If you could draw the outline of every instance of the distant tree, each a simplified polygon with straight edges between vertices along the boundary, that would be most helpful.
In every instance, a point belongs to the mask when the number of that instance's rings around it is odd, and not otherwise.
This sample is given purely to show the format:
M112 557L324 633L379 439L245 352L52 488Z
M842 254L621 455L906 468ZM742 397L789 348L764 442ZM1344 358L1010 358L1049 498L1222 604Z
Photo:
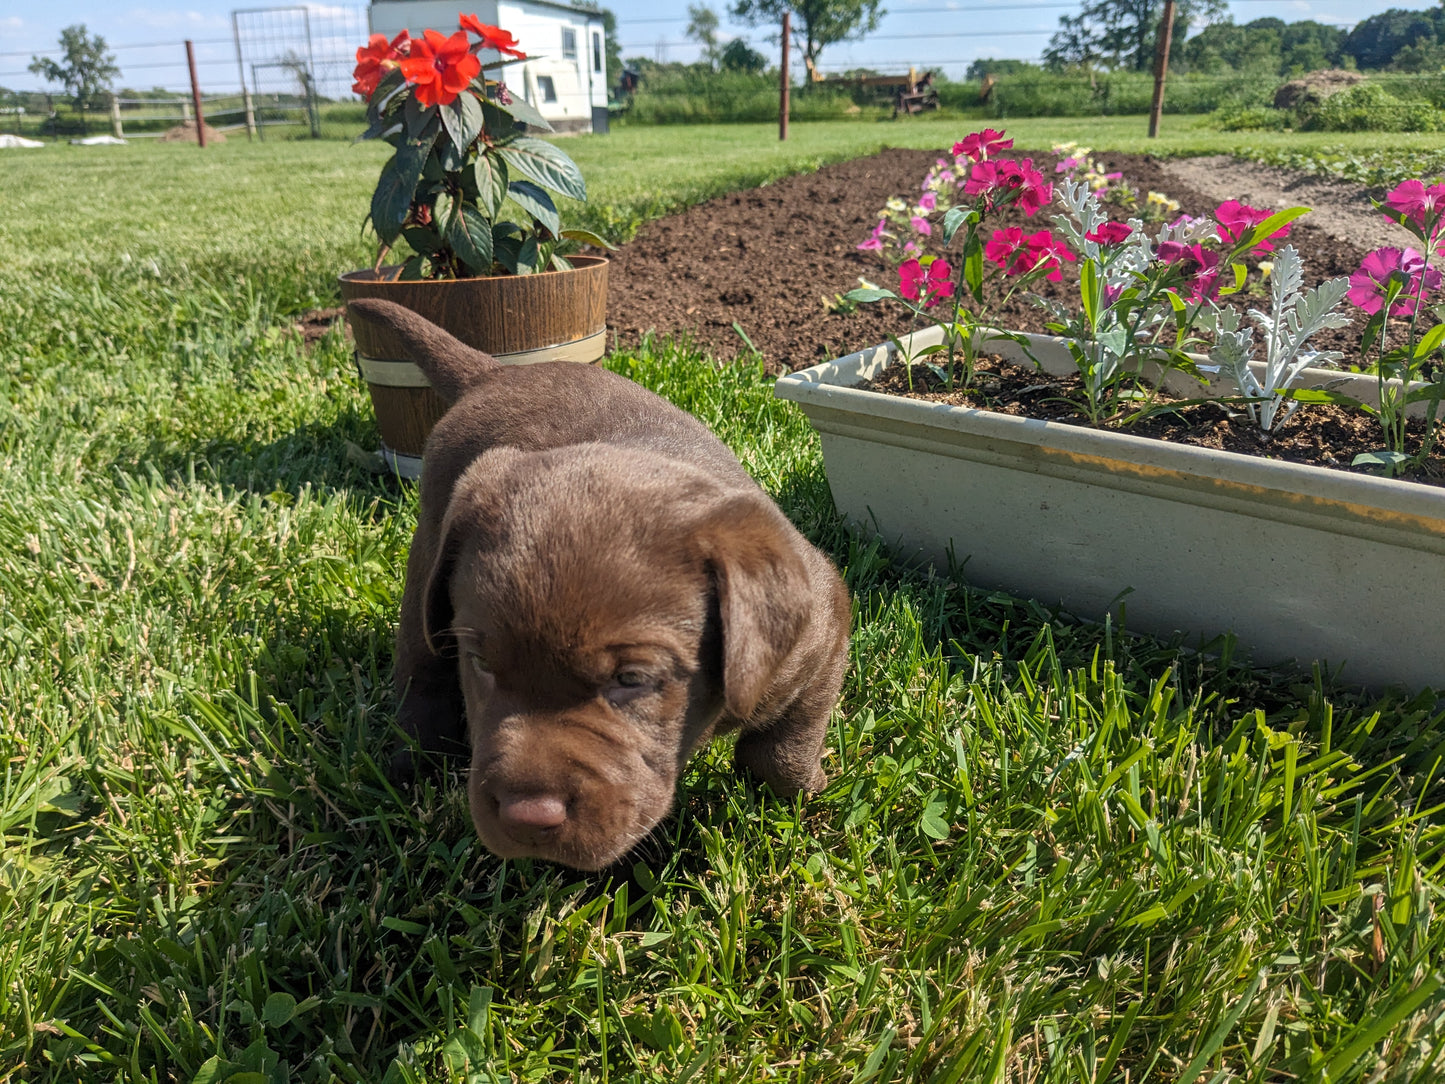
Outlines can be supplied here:
M1164 0L1087 0L1078 16L1061 16L1060 27L1044 53L1045 62L1053 68L1100 62L1112 67L1146 71L1152 67ZM1225 14L1226 0L1179 0L1176 6L1171 57L1183 44L1188 30L1193 24L1214 22Z
M703 57L709 65L716 66L719 56L718 38L719 20L717 13L707 4L690 4L687 9L690 20L684 35L703 46Z
M1279 19L1262 19L1240 26L1227 17L1221 21L1210 25L1174 50L1174 54L1188 71L1213 73L1230 71L1261 70L1274 74L1279 71L1281 56L1281 33L1285 24Z
M880 18L885 13L880 7L881 0L735 0L730 10L734 17L752 26L777 25L785 12L791 10L794 16L793 31L808 68L816 69L819 56L826 46L846 40L860 40L876 29Z
M769 61L767 56L751 48L747 42L740 38L734 38L721 48L719 55L719 66L725 71L760 75L767 70Z
M98 35L90 37L84 24L75 24L61 30L59 45L64 58L61 64L47 57L33 56L28 70L51 83L58 83L65 87L77 109L83 112L103 105L102 96L110 90L119 71L113 54L108 51L104 39Z
M1036 65L1018 59L989 59L981 58L973 61L966 70L965 81L980 81L990 74L996 77L1017 74L1035 69Z
M1398 53L1407 46L1427 47L1445 37L1445 6L1433 10L1415 11L1400 9L1391 9L1363 20L1350 31L1343 44L1343 53L1353 58L1360 69L1381 69L1390 65Z
M1285 25L1281 32L1281 74L1294 74L1340 66L1346 32L1339 28L1309 19Z

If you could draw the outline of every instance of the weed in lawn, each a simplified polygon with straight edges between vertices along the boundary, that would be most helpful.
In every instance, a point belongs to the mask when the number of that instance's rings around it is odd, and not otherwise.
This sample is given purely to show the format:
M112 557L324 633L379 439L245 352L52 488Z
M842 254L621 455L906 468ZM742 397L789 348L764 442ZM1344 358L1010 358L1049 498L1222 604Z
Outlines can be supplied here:
M1441 709L1433 697L1358 699L1316 681L1241 668L1221 640L1215 661L906 569L835 521L813 432L753 364L719 370L683 345L651 342L608 363L691 410L722 434L797 522L844 566L856 599L853 666L830 742L830 789L808 804L781 803L733 776L723 747L695 760L648 867L611 880L489 858L473 836L457 780L396 792L377 768L391 738L390 642L415 496L350 464L344 445L374 437L339 331L308 351L288 329L293 315L331 297L330 275L356 256L357 172L334 157L366 150L302 146L205 160L150 149L55 183L103 246L69 250L58 225L29 229L37 195L0 210L7 262L0 298L0 1040L2 1070L24 1080L226 1080L244 1068L274 1080L950 1080L954 1081L1419 1080L1438 1077L1445 1009L1440 987ZM160 214L192 169L223 163L236 176L216 229ZM677 200L754 168L730 142L726 166L668 191ZM157 161L187 162L178 179L145 194L133 181Z

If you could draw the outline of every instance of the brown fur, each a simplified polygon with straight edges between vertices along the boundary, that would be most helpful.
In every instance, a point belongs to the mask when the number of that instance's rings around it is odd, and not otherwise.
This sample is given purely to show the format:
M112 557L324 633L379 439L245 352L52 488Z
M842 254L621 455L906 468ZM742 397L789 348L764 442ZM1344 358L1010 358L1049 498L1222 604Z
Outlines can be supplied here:
M820 763L829 714L837 701L847 657L850 598L832 564L802 537L705 426L649 391L604 369L566 362L504 367L399 306L375 300L351 302L352 315L393 329L451 407L426 444L419 520L409 558L395 657L399 723L424 751L470 755L469 801L476 828L487 846L502 857L538 856L588 870L608 865L645 837L670 809L679 774L690 755L715 735L737 731L736 762L785 796L818 789L827 782Z

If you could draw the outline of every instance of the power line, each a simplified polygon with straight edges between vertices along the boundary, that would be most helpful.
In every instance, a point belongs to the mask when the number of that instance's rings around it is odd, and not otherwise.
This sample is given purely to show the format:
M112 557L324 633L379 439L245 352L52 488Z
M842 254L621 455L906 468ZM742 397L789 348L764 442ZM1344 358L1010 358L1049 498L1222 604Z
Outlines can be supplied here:
M106 46L107 51L112 50L173 48L184 48L184 40L172 42L133 43ZM41 49L10 52L0 52L0 58L36 56L63 56L61 49ZM217 45L234 45L233 38L218 39L192 40L195 46Z

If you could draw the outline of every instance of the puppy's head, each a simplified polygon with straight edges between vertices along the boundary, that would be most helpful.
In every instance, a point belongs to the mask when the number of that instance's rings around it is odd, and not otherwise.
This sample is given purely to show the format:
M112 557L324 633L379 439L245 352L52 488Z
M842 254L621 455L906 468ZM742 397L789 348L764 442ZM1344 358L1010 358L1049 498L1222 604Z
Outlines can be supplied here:
M646 836L671 808L677 778L690 755L710 737L723 712L742 720L755 711L808 618L807 573L786 520L761 493L724 488L699 470L630 449L586 444L548 452L490 451L469 468L454 490L425 597L425 633L433 651L456 651L472 749L468 800L482 842L501 857L540 857L587 870L607 866Z

